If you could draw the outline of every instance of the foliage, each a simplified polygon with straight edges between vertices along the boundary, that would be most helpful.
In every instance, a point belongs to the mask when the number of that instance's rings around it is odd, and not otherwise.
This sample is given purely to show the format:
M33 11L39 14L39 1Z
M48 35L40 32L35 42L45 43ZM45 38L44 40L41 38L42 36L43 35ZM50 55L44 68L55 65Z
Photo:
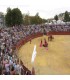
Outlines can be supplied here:
M70 18L68 12L66 10L64 17L64 21L66 22L70 21Z
M30 16L26 14L24 18L24 25L28 25L31 24L29 25L36 24L41 24L47 22L47 20L46 19L42 19L39 15L39 13L35 13L37 14L34 16Z
M58 16L56 15L55 14L54 18L57 22L58 19Z
M5 22L7 26L12 26L19 25L23 23L23 19L21 11L17 8L12 9L12 11L9 7L7 10L7 14L5 16Z
M22 24L27 25L40 24L47 22L47 20L45 19L43 19L39 16L39 12L38 14L37 12L35 16L30 16L29 14L25 14L25 16L23 13L23 17L21 11L17 8L12 9L10 8L9 8L8 7L7 12L5 16L5 22L7 26L11 26L20 25Z
M7 10L7 14L5 16L5 22L7 26L11 26L12 24L12 12L11 8L8 8Z

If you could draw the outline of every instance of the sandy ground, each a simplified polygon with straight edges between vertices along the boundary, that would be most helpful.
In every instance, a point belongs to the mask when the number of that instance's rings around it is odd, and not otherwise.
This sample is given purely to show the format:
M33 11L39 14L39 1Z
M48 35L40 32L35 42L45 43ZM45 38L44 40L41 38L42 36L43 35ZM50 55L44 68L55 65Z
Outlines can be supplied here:
M45 49L47 48L41 47L40 48L40 43L41 39L42 39L44 43L44 39L45 37L47 41L47 36L40 37L32 40L32 41L31 45L30 42L29 42L24 45L19 49L18 54L19 58L22 60L26 67L28 67L31 71L33 65L35 69L35 73L38 74L43 74L41 75L45 74L43 75L48 74L70 74L70 36L68 35L54 35L54 40L52 42L48 42L49 46L48 45L48 50ZM34 63L31 63L31 59L34 47L35 43L37 47L36 49L37 53Z

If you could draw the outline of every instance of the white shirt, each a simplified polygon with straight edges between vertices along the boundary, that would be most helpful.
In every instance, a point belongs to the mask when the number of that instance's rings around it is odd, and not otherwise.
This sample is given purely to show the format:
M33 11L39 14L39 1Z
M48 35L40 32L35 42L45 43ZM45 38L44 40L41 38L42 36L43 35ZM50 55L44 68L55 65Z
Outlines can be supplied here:
M9 64L5 64L6 71L9 72Z

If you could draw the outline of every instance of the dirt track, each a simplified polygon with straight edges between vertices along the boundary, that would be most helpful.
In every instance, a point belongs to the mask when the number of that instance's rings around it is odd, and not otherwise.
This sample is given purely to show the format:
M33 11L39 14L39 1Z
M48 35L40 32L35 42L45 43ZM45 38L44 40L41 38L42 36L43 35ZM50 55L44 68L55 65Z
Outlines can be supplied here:
M30 42L27 43L21 47L18 53L19 58L22 60L26 67L28 67L31 71L33 65L34 67L37 75L38 74L70 74L70 36L68 35L63 36L65 35L61 36L63 35L56 35L55 37L54 35L54 40L52 42L48 42L49 46L48 45L48 50L47 52L46 48L42 47L43 48L39 47L40 43L40 40L46 38L47 41L47 37L45 36L34 39L33 38L31 45ZM36 51L37 49L37 53L34 64L31 63L31 59L33 50L35 43L37 47Z

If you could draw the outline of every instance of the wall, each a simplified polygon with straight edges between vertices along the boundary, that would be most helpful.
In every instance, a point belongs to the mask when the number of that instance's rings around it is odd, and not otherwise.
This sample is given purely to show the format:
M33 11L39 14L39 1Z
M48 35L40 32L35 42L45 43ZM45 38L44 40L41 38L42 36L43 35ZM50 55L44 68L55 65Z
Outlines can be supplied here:
M49 35L52 35L50 34L55 35L70 35L70 32L62 31L64 32L57 32L51 31L53 32L48 32Z

